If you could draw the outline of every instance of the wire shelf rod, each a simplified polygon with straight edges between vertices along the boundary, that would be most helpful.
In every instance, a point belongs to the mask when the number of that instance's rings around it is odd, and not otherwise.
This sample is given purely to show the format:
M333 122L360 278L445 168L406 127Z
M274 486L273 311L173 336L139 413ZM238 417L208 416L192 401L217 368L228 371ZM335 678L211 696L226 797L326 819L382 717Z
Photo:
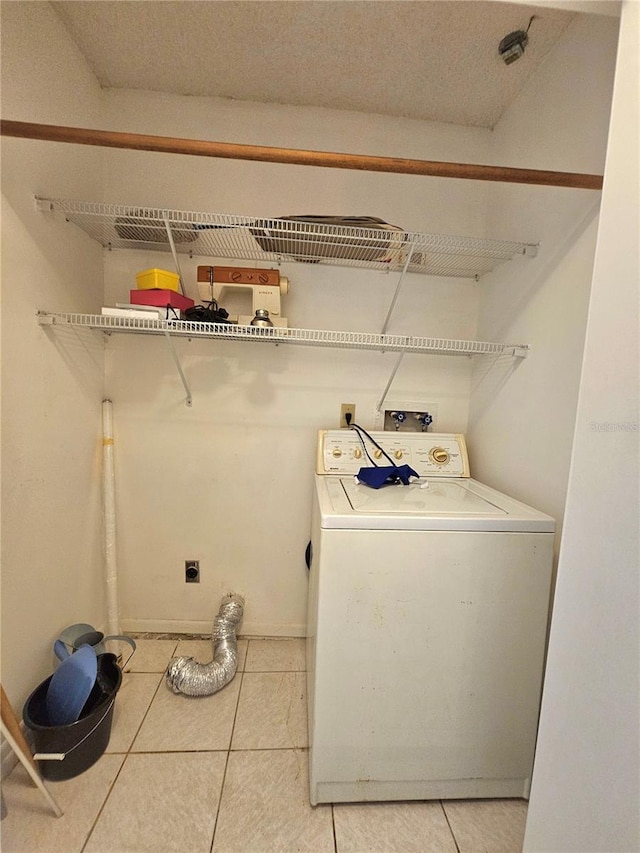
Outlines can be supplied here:
M0 133L13 137L126 149L254 161L424 176L568 187L595 190L602 190L603 176L599 175L497 166L433 161L263 146L140 134L9 120L1 120Z

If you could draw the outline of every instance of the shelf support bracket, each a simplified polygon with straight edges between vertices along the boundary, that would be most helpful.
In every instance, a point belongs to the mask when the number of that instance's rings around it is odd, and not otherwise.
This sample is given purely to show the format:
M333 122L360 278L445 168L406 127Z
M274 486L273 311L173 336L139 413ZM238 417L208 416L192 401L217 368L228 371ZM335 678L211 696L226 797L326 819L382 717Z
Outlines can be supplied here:
M411 244L410 248L397 284L395 292L389 307L388 312L381 331L381 334L385 334L398 297L404 280L405 275L410 263L415 245Z
M171 354L179 374L181 380L185 390L186 396L185 403L188 407L192 407L192 395L184 373L177 353L169 332L166 328L164 332L168 345Z
M168 216L165 214L163 218L171 251L173 258L176 270L179 276L180 288L183 296L186 296L183 278L181 272L178 256L170 225Z
M377 404L376 410L380 414L391 385L396 375L404 356L405 352L401 351L399 354L394 367L390 375L384 390Z

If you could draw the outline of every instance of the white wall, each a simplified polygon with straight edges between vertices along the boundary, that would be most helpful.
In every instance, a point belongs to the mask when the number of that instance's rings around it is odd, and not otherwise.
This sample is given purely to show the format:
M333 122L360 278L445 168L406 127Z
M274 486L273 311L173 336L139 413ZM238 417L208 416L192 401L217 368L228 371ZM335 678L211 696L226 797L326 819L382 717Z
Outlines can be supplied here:
M640 707L639 684L640 661L638 557L640 553L639 514L640 359L638 302L640 275L638 248L640 187L639 153L640 6L629 2L623 6L610 135L571 468L564 535L561 549L539 734L524 848L527 853L635 853L640 847Z
M597 226L600 191L494 184L489 201L488 227L492 236L541 242L538 258L518 266L505 265L482 281L478 335L479 339L521 341L532 344L531 356L518 365L499 364L491 370L479 363L473 378L468 433L471 461L477 477L554 516L561 531L574 426ZM618 28L618 19L582 16L575 18L561 40L495 128L492 154L494 162L514 166L603 174Z
M108 343L108 389L116 407L119 547L123 625L130 630L208 630L222 593L236 588L247 595L243 634L305 634L307 573L303 554L310 534L310 504L317 429L337 426L341 402L356 402L358 421L371 428L375 406L395 362L395 354L182 341L177 344L194 396L193 408L186 409L179 379L163 340L114 337ZM303 213L375 215L410 229L483 235L487 185L324 169L112 151L107 153L109 199L115 202L263 216ZM325 110L262 105L111 90L107 96L110 127L140 132L271 145L476 162L488 159L489 131ZM293 327L380 332L397 280L396 275L291 263L280 267L292 283L283 310ZM475 337L479 286L475 282L410 275L388 331L460 338ZM390 391L394 398L436 404L439 429L465 431L471 366L467 360L407 356ZM106 300L124 301L139 269L171 264L170 256L113 251L105 256ZM184 559L201 560L201 585L184 585ZM182 260L188 292L195 297L195 266L213 259Z
M101 340L81 341L76 335L50 335L36 323L36 310L91 311L100 305L103 282L101 250L76 230L35 211L34 194L101 197L100 151L21 140L2 140L2 684L18 714L29 692L53 670L52 644L63 627L82 620L101 626L104 618L101 545L100 478L100 406L103 384L103 350ZM2 118L75 125L95 125L101 110L101 91L49 5L44 3L2 3Z

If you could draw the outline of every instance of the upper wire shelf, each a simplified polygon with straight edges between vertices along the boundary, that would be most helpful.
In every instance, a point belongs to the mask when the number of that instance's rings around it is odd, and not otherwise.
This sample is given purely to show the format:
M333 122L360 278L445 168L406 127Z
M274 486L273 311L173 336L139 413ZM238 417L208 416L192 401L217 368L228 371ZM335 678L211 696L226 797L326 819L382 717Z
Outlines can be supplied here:
M280 218L256 218L239 215L203 213L57 199L35 198L39 210L58 212L107 248L124 248L176 252L196 256L275 262L293 261L401 272L406 266L406 271L436 276L447 276L479 279L502 263L519 255L536 256L536 244L412 232L389 226L385 228L352 227Z

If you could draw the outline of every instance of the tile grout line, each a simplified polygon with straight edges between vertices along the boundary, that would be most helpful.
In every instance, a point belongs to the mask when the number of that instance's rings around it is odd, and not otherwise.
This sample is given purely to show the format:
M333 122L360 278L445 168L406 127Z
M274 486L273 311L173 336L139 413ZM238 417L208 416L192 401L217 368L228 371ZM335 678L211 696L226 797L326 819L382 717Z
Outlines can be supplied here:
M111 784L102 803L99 807L97 813L85 838L80 848L80 853L83 853L103 812L118 779L124 766L127 756L125 755Z
M151 698L142 719L131 740L125 753L106 753L104 754L125 755L118 770L94 819L84 841L81 846L80 853L83 853L86 848L110 797L114 787L123 769L128 758L131 753L131 749L148 713L151 706L163 682L163 678L161 677ZM173 651L174 654L177 647L177 641ZM127 670L127 674L132 674L131 670Z
M309 752L309 746L280 746L278 747L258 747L234 749L225 748L181 749L169 750L171 749L160 749L156 750L150 749L128 752L119 752L117 751L105 754L112 755L124 755L125 757L129 755L156 755L163 754L167 755L188 754L201 754L235 752L233 753L271 752L278 751L276 752L296 751Z
M457 853L460 853L460 848L459 846L453 830L443 801L439 799L439 802L443 812L455 846Z
M224 770L221 784L213 830L210 847L210 853L213 853L213 851L220 812L229 763L232 742L240 701L242 687L249 650L249 645L250 641L247 642L247 650L244 661L244 666L240 673L240 683L238 691L238 695L229 740L229 745L226 751L226 757ZM236 675L238 674L236 669Z
M257 674L267 674L290 673L306 673L306 669L261 669L259 670L245 670L246 673L250 675Z
M332 827L333 837L334 853L338 853L337 838L335 823L335 818L334 803L330 803L331 811Z
M130 754L137 737L141 730L148 715L152 705L164 681L168 665L173 658L178 647L178 643L177 641L172 653L168 661L163 670L161 670L161 676L147 707L126 751L126 757ZM157 674L157 671L152 673L139 673L130 671L129 669L128 674Z
M244 679L249 651L249 641L247 645L247 651L244 662L244 665L240 673L240 683L238 691L238 696L232 723L228 749L229 754L232 750L233 737L239 709L241 695Z
M209 849L210 853L213 853L213 847L215 842L215 838L220 811L224 787L225 784L230 755L230 751L226 751L225 763L218 800L212 834Z

